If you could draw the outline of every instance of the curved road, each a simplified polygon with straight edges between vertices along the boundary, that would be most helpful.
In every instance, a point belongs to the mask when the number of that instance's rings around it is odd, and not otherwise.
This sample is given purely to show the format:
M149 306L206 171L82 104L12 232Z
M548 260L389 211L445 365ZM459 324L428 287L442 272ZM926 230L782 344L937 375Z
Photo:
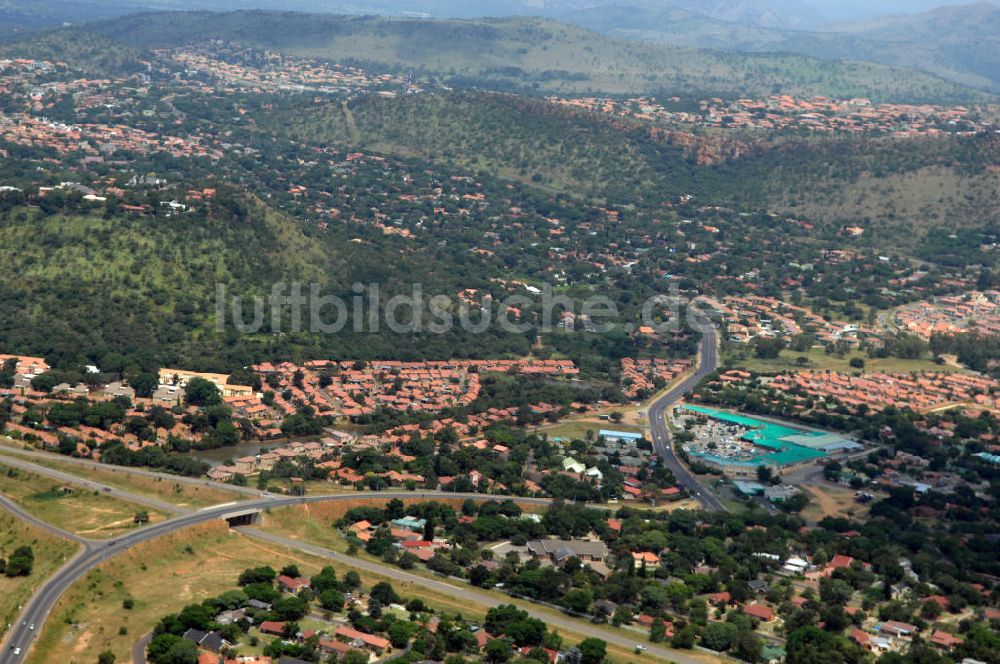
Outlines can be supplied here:
M0 664L13 664L24 657L60 597L77 581L97 566L133 546L185 527L218 519L234 512L309 503L364 499L419 498L439 498L489 500L487 495L431 491L419 492L402 491L370 492L300 497L263 497L254 489L221 485L226 489L253 496L248 500L208 508L180 515L104 542L90 541L61 531L39 521L5 498L0 503L19 517L84 545L84 550L56 572L30 599L9 636L7 648L0 652ZM663 394L650 405L648 412L655 450L680 483L706 510L725 511L721 502L707 491L673 453L664 412L718 367L717 333L707 318L698 320L702 336L697 371ZM6 456L0 462L60 478L136 502L148 504L176 513L181 508L144 497L138 497L73 475ZM351 558L349 564L361 567L372 565L382 574L427 586L444 586L449 594L475 596L475 601L488 603L496 601L472 590L407 574L397 569ZM686 664L697 664L705 660L677 651L649 644L647 648L651 654ZM214 482L173 476L140 469L127 469L137 474L211 486ZM510 499L520 504L546 505L552 502L547 499L497 495L496 500ZM624 634L620 636L610 633L605 640L630 649L637 639ZM41 458L51 458L44 453L10 449L15 454ZM332 552L291 540L286 540L301 549L312 548L329 557ZM85 467L92 465L106 470L109 466L92 462L73 460L77 465ZM579 630L578 622L566 617L565 628ZM254 530L252 536L273 539L277 537ZM547 614L544 619L555 624L562 621ZM20 649L21 657L13 655L14 649Z
M18 504L2 494L0 494L0 506L7 510L20 520L35 526L49 533L62 538L67 539L81 545L86 546L91 545L92 541L72 533L68 532L54 526L38 518L26 511Z
M389 491L375 494L371 492L301 497L270 497L213 507L175 517L165 521L148 525L140 529L104 542L87 541L84 551L58 570L31 598L20 615L20 622L12 628L6 647L0 654L0 664L12 664L24 657L42 626L61 596L77 581L97 566L136 545L185 527L220 519L235 512L310 503L365 499L390 499L439 498L460 499L471 498L479 500L492 498L483 494L470 494L430 491L423 492ZM521 504L546 505L552 502L548 499L498 496L497 500L511 499ZM15 656L13 650L20 648L21 657Z
M312 503L365 499L412 499L433 498L491 500L505 500L509 498L522 505L548 505L551 499L428 491L423 492L387 491L376 493L368 492L300 497L268 497L211 507L172 518L107 541L85 539L42 522L25 511L18 505L0 496L0 503L19 517L54 533L81 543L84 548L44 584L25 606L18 623L11 631L7 648L0 653L0 664L15 663L23 659L46 620L62 595L75 583L95 567L133 546L188 526L222 518L226 515L247 510ZM505 601L476 589L411 574L399 569L348 556L321 547L251 528L241 528L246 535L325 557L344 560L346 564L389 577L402 583L418 585L489 606L499 605ZM681 664L704 664L706 658L652 644L645 644L641 634L631 634L627 632L602 631L600 636L610 643L630 649L637 643L643 643L649 654ZM555 626L578 632L587 625L571 617L547 612L541 618ZM116 495L136 502L149 499L119 491ZM42 473L59 473L52 469L37 466L27 469ZM14 648L20 648L20 657L13 654Z
M256 497L261 497L261 491L254 488L223 483L212 480L171 474L139 467L119 466L66 456L55 456L50 452L44 452L5 445L0 444L0 455L6 453L21 457L26 457L41 460L57 461L61 464L74 465L83 468L91 468L109 472L120 472L124 474L169 481L177 483L215 488L232 493ZM79 476L75 476L74 483L79 483Z
M664 463L673 473L678 482L689 494L697 499L704 509L711 511L725 511L725 507L718 499L702 486L691 472L677 457L673 450L670 433L666 421L666 411L675 404L707 376L718 369L717 330L707 318L700 318L698 324L702 336L699 352L697 371L689 376L657 398L648 408L648 418L651 429L654 449Z
M0 456L0 467L6 466L33 473L44 475L62 482L131 502L142 504L168 514L181 514L187 511L171 503L148 497L141 497L119 489L75 475L10 456Z

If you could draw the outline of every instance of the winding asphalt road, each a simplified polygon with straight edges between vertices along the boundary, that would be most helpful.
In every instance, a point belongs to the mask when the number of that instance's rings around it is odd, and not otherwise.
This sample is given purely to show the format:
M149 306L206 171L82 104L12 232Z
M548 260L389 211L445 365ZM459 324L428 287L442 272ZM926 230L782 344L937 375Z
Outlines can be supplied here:
M657 398L648 408L648 419L651 429L654 449L664 463L673 473L678 482L692 496L696 498L704 509L717 512L726 510L722 502L702 486L688 468L679 460L674 452L669 429L666 418L666 411L675 404L707 376L718 369L718 342L716 329L707 318L700 318L697 324L702 335L697 368L695 372Z
M220 485L227 490L249 496L247 500L190 512L159 500L132 494L71 474L10 457L14 454L37 458L51 458L43 453L24 450L7 450L0 463L43 474L171 513L183 512L168 520L150 525L107 541L88 540L60 530L35 518L1 495L0 504L18 517L83 545L83 550L50 577L28 602L7 640L7 647L0 654L0 664L14 664L24 657L59 599L73 584L97 566L136 545L185 527L220 519L233 512L311 503L375 498L373 492L300 497L267 496L251 488ZM718 367L716 330L707 319L700 319L699 325L702 335L697 371L653 401L648 410L655 451L674 474L678 482L708 510L722 511L726 510L719 500L708 492L674 454L664 412ZM350 557L349 564L410 583L414 583L488 605L497 603L496 599L486 594ZM379 499L404 498L486 499L485 495L429 491L425 492L389 491L376 494ZM250 528L248 534L330 557L347 557L324 549ZM683 664L698 664L705 660L686 653L649 644L647 648L650 653ZM212 486L214 482L173 476L146 470L129 468L124 470L138 475L192 484ZM566 629L580 630L579 621L546 613L543 620ZM630 649L636 640L628 635L602 634L602 639ZM511 499L520 504L548 505L549 499L502 496L498 500ZM109 466L81 460L72 460L76 465L107 470ZM21 656L13 654L18 648Z
M226 515L244 511L302 504L378 498L383 499L399 498L404 499L425 498L458 499L471 498L481 500L488 497L481 494L468 494L432 491L424 492L394 491L375 494L367 492L322 496L261 498L204 509L145 526L127 534L105 541L87 541L84 551L61 568L35 593L22 612L19 623L13 627L5 649L0 655L0 664L12 664L24 657L58 600L72 585L95 567L134 546L186 527L221 519ZM501 501L510 498L520 504L546 505L552 502L546 499L498 496ZM21 657L14 656L14 650L20 648Z
M121 499L142 504L168 514L181 514L187 511L171 503L147 497L140 497L122 490L69 473L61 471L7 455L2 455L2 449L0 449L0 466L11 467L38 474L42 474L53 479Z
M73 465L86 469L97 469L107 472L116 472L175 483L216 488L232 493L255 497L260 497L261 492L254 488L222 483L213 480L176 475L136 467L112 465L89 460L63 456L54 457L52 453L12 447L8 445L0 445L0 455L10 459L11 455L46 461L58 460L59 464ZM74 483L80 483L80 476L72 475Z

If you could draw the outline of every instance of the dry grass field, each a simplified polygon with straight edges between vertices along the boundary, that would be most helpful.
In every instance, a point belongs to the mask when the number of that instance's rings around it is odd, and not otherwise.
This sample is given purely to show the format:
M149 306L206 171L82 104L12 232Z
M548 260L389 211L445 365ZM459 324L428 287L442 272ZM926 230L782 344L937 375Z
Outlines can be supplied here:
M106 649L115 653L118 661L130 661L130 646L167 614L235 587L240 572L249 567L267 565L277 568L295 562L305 576L315 574L329 560L270 543L263 542L229 529L221 522L186 529L138 546L94 570L71 588L57 605L27 660L28 664L64 664L68 661L85 661ZM435 610L472 616L484 616L489 606L475 604L414 584L394 582L394 586L405 598L419 597ZM581 622L580 633L561 633L569 644L611 628ZM636 656L630 650L608 645L609 660L618 664L636 661ZM358 569L364 586L368 587L387 578ZM354 569L341 558L333 563L339 575ZM123 609L123 603L128 597L135 601L132 610ZM328 512L323 519L334 518L334 512ZM643 641L642 635L636 634L637 642ZM650 661L660 661L653 657L643 656ZM492 592L498 599L506 596ZM289 510L290 518L297 516Z
M54 480L22 470L9 468L0 464L0 490L36 517L61 529L89 538L108 538L137 527L134 518L138 512L146 511L151 523L166 519L165 515L157 511L93 491L65 485Z
M859 504L854 501L854 491L850 488L832 485L825 482L821 484L804 484L800 487L806 491L810 499L810 503L801 514L804 518L813 521L818 521L828 516L839 518L863 518L869 510L867 506Z

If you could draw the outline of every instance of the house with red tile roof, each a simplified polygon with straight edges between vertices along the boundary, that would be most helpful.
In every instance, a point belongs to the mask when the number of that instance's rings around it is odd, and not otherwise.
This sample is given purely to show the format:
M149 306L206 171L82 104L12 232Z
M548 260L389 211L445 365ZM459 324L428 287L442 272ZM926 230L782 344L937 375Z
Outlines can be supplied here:
M348 643L332 639L324 638L320 638L317 645L321 653L328 654L336 654L341 656L353 649Z
M930 643L946 649L950 649L963 643L965 639L940 630L936 630L931 635L929 639Z
M632 552L631 555L633 562L633 568L638 569L644 567L648 569L653 569L660 566L661 561L658 555L654 553L646 551L647 552Z
M282 575L277 578L277 582L278 586L282 591L297 594L303 590L310 588L310 582L308 578L302 577L293 578L288 576Z
M723 591L721 592L713 593L706 596L706 602L715 606L725 606L732 602L731 595L728 591Z
M849 638L862 648L871 649L871 636L866 632L856 627L853 627L850 633Z
M262 633L275 636L284 636L284 627L285 623L277 621L264 621L260 624L259 628Z
M770 607L760 604L750 604L742 606L742 613L765 622L769 622L775 619L776 615Z
M340 625L335 632L335 636L339 639L353 646L363 647L379 654L389 649L391 644L388 639L363 632L360 631L346 625Z

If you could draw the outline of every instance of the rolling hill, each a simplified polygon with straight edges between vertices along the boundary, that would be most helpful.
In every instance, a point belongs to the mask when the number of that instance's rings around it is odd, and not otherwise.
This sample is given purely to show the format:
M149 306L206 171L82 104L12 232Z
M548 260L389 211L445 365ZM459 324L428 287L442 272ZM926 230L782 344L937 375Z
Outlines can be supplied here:
M13 210L0 213L0 240L7 249L0 263L8 276L0 287L0 301L6 314L0 321L0 334L9 348L32 348L51 356L71 358L86 348L96 356L114 352L133 357L147 356L153 347L202 366L219 365L221 356L234 351L213 328L215 284L223 283L236 293L262 293L274 280L323 281L324 270L342 269L342 257L303 233L299 225L254 200L231 199L209 216L135 218L128 216L43 215L37 210Z
M834 26L815 36L793 36L778 47L819 57L842 57L849 53L861 59L923 70L961 83L1000 92L1000 7L986 1L970 5L941 8L917 15L883 18L864 23L853 23Z
M167 47L219 38L297 55L411 70L436 75L453 84L542 93L573 94L672 94L763 95L781 91L791 94L849 97L859 95L903 101L976 101L986 96L936 77L864 62L845 61L832 63L795 55L731 54L612 40L582 29L546 19L526 18L438 21L289 13L236 12L220 14L188 12L130 16L88 27L122 44L143 48Z
M990 166L1000 160L1000 137L992 135L899 140L891 138L847 137L815 137L758 141L751 145L709 145L718 157L707 162L695 159L676 136L659 134L638 123L596 121L589 114L572 112L538 100L488 93L457 93L448 95L419 95L394 99L360 98L347 106L325 103L291 115L288 108L276 108L260 121L289 139L411 156L538 184L557 191L600 197L616 205L634 201L666 201L689 193L704 201L741 207L759 207L807 216L814 221L833 223L864 218L881 227L881 233L898 247L914 240L922 223L976 224L991 220L1000 189L1000 172Z
M683 7L679 4L658 2L654 0L622 0L621 4L592 7L562 15L559 20L616 38L659 43L690 48L710 48L734 52L764 51L771 47L776 49L789 34L785 30L718 19Z
M842 23L802 30L790 30L780 25L761 23L748 25L745 20L694 12L682 2L665 3L654 0L624 0L619 4L588 8L561 16L562 20L615 37L683 47L695 46L744 53L785 52L831 60L855 59L924 71L962 84L1000 93L1000 7L987 2L939 8L919 14L883 17L864 22Z
M88 31L72 29L65 29L57 31L33 34L29 37L20 36L16 41L0 44L0 57L22 57L71 63L74 69L90 75L107 76L116 76L132 74L144 68L142 62L143 50L121 44L101 35Z

